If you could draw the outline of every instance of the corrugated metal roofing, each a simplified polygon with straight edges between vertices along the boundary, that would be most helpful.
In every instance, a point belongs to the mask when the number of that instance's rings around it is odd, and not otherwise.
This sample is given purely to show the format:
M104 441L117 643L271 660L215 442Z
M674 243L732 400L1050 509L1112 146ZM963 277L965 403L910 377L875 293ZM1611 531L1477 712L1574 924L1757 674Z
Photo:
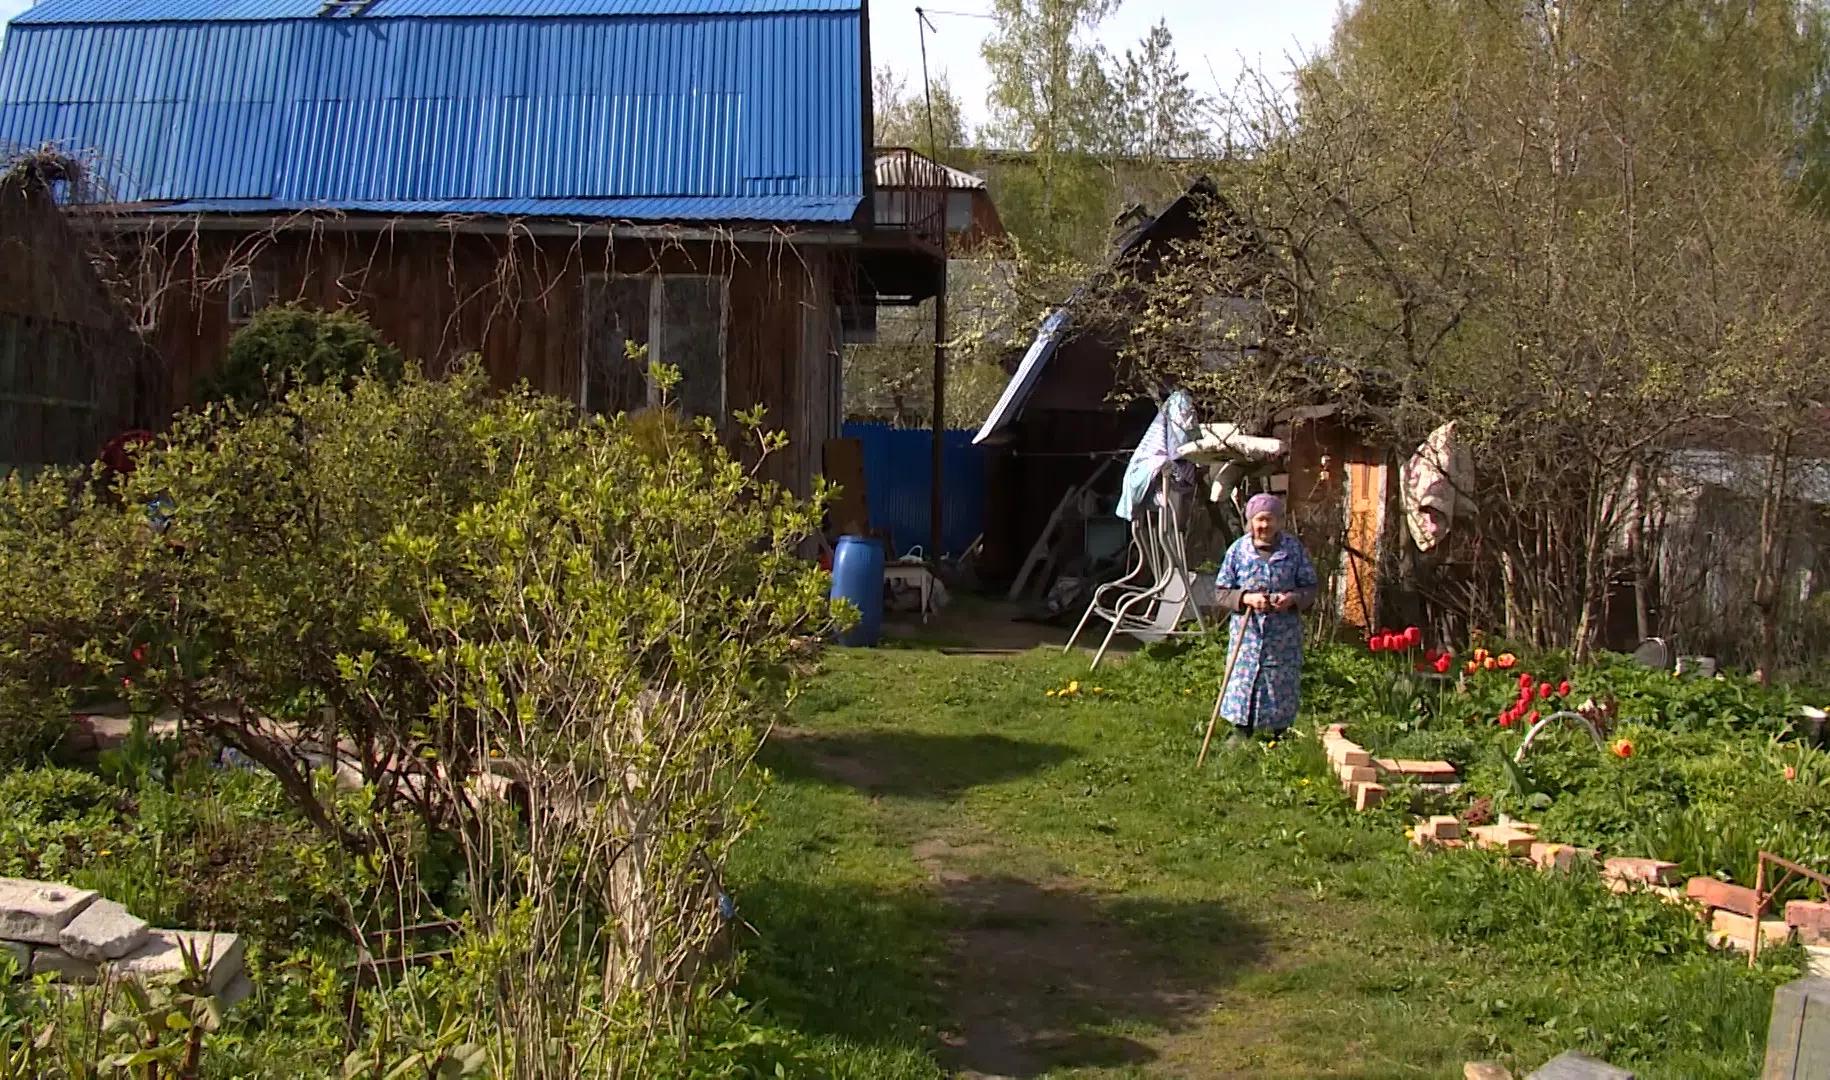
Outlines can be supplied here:
M373 20L379 18L514 17L638 17L773 14L793 12L859 12L861 0L376 0L359 16L340 14L328 17ZM15 26L85 23L254 21L316 18L325 7L323 0L65 0L45 0L14 18Z
M254 200L276 207L399 208L394 212L463 212L447 206L620 202L628 220L668 220L690 207L694 220L833 221L849 217L863 194L861 15L855 11L602 18L328 18L236 22L14 23L0 55L0 145L56 144L90 158L100 187L112 202ZM48 0L43 9L100 0Z
M843 223L852 218L860 200L851 196L831 198L788 196L745 198L660 197L612 199L532 199L351 202L339 204L335 209L350 213L399 215L413 214L559 218L603 222L768 222ZM107 207L112 212L155 214L254 214L291 213L324 208L324 204L260 199L200 199L177 202L142 202Z
M878 187L921 187L932 188L944 186L954 190L980 190L988 188L987 181L973 174L939 163L912 150L877 156L874 163L875 179Z

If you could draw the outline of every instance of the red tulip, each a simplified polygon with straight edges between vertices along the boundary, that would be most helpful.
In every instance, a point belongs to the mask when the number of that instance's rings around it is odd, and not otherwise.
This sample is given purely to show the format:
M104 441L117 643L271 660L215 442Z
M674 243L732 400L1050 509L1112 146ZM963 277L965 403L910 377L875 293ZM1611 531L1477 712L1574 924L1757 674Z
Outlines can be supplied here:
M1437 660L1440 654L1436 649L1431 648L1424 651L1423 658L1426 663L1434 664Z
M1513 715L1509 712L1500 716L1499 725L1503 728L1510 728L1515 722Z
M132 679L124 676L122 680L122 685L124 688L131 689L132 685Z
M1415 647L1421 643L1422 637L1422 632L1420 628L1416 626L1410 626L1404 632L1404 636L1407 643L1410 647Z
M1558 695L1566 697L1571 693L1572 688L1570 682L1566 680L1560 683L1558 687Z
M1519 686L1522 688L1529 688L1533 683L1533 679L1529 672L1519 675Z
M1417 673L1425 673L1430 666L1420 660L1414 663L1414 671Z
M1525 718L1528 726L1536 725L1540 719L1540 713L1536 710L1532 710Z
M1446 674L1450 670L1452 663L1452 657L1445 654L1438 657L1434 662L1435 671L1439 674Z
M1547 700L1553 695L1554 691L1553 687L1548 683L1544 683L1539 685L1539 695L1540 699Z
M144 645L136 645L132 651L132 657L135 662L144 662L146 657L146 649Z

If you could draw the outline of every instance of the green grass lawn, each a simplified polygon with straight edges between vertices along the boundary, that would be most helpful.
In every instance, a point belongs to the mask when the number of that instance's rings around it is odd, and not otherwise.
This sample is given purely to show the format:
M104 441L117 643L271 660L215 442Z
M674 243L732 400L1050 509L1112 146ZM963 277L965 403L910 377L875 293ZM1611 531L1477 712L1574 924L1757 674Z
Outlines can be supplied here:
M1414 854L1399 811L1351 814L1312 737L1219 751L1199 773L1193 763L1212 690L1163 684L1166 667L1140 657L1089 676L1084 658L1039 651L1012 657L954 656L909 647L835 653L765 753L764 821L742 844L730 880L747 930L742 994L765 1023L804 1045L806 1073L891 1080L968 1073L1015 1076L1459 1077L1464 1060L1502 1060L1522 1074L1565 1048L1582 1048L1652 1078L1756 1077L1773 986L1797 975L1795 951L1778 951L1754 973L1740 960L1706 954L1689 915L1648 898L1614 896L1591 873L1549 877L1476 853ZM1078 697L1046 696L1076 678Z

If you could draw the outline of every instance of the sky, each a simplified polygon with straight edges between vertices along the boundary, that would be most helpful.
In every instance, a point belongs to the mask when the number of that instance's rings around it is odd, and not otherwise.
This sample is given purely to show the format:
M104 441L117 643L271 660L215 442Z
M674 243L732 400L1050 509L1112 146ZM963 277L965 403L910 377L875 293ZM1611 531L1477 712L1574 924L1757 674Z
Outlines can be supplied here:
M1278 72L1287 71L1289 56L1312 53L1324 45L1338 9L1338 0L1126 0L1100 28L1099 39L1116 53L1135 43L1159 19L1167 20L1183 64L1206 93L1231 89L1243 62ZM919 86L921 63L916 5L928 10L935 29L928 37L930 72L946 71L972 125L985 122L988 81L979 50L991 23L971 15L988 12L989 0L870 0L872 63L890 67L907 76L910 86ZM7 19L30 6L30 0L0 0L0 19Z
M1166 21L1183 67L1190 72L1198 89L1213 96L1233 89L1243 64L1283 77L1290 69L1290 57L1313 55L1326 43L1339 8L1339 0L1124 0L1117 12L1100 25L1097 37L1116 54L1137 43L1157 20ZM992 25L987 19L971 15L989 12L991 0L870 0L872 64L891 68L906 77L911 88L920 87L921 55L916 6L924 8L935 30L926 36L930 74L945 71L972 127L985 122L989 82L979 50Z

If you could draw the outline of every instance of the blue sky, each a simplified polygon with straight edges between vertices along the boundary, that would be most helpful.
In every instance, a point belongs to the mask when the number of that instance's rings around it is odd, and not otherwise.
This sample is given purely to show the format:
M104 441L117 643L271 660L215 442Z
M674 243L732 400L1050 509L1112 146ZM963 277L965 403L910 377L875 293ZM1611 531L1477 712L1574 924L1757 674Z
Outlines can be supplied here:
M1280 72L1288 70L1288 56L1315 52L1325 41L1338 9L1338 0L1127 0L1100 29L1100 39L1116 52L1137 41L1157 19L1167 19L1183 62L1204 90L1231 89L1243 62ZM940 12L984 13L990 0L871 0L873 62L908 75L911 85L919 85L920 57L915 6L928 8L936 31L928 36L930 71L946 71L973 124L984 122L987 78L978 50L990 25L986 19ZM30 0L0 0L0 18L8 18L30 6Z

